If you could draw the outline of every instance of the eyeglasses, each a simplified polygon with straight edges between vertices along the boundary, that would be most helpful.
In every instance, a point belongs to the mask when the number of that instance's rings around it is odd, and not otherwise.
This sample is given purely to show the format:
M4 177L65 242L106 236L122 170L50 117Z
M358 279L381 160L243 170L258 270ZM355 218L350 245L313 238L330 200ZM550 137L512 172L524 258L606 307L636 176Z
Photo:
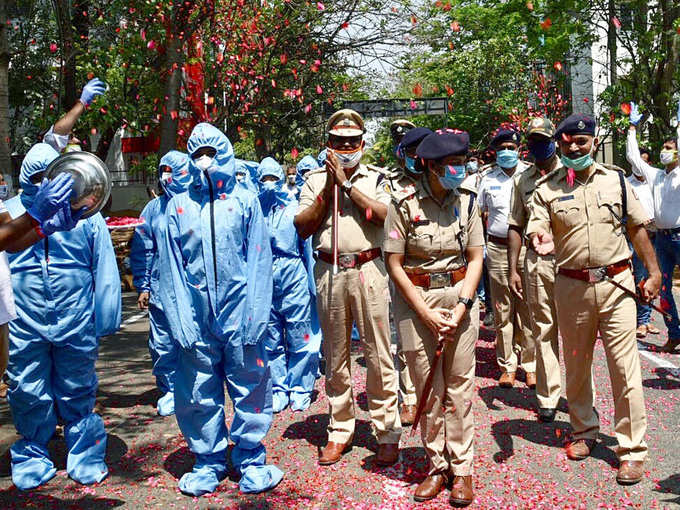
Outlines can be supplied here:
M346 137L339 136L335 135L330 135L328 141L329 146L334 149L340 149L348 147L354 149L360 147L363 138L362 136Z

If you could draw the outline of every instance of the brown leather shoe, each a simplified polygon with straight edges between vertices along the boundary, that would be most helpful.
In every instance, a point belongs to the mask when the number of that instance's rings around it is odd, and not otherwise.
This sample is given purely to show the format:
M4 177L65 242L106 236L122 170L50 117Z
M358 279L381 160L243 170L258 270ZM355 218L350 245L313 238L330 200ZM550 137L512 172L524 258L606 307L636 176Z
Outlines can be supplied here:
M582 460L588 457L594 448L596 444L596 439L580 439L569 443L566 447L566 451L567 457L571 460Z
M499 386L509 388L513 387L515 381L516 373L514 372L503 372L500 378L499 379Z
M411 425L413 424L416 416L417 408L415 405L402 405L400 415L400 419L402 426Z
M472 484L472 476L455 476L452 489L451 490L449 500L450 505L458 507L462 507L470 505L474 498L474 494Z
M636 337L639 338L645 338L647 335L647 326L643 324L643 325L638 326L636 332Z
M680 345L680 339L676 339L668 338L668 341L662 346L658 349L662 352L665 352L670 353L674 352L677 346Z
M430 475L422 482L418 486L414 494L414 500L420 502L431 500L437 496L447 482L447 476L439 472L438 474Z
M377 465L384 466L388 466L393 464L397 462L399 458L399 443L395 444L379 444L377 452L375 461Z
M337 443L330 440L327 445L321 450L319 458L319 465L331 465L337 462L341 459L342 455L351 449L351 443Z
M534 389L536 386L536 373L534 372L527 372L526 375L526 382L527 386L531 389Z
M644 461L621 461L616 480L620 485L633 485L638 483L641 481L644 474L643 467Z
M4 382L0 382L0 399L5 399L7 395L7 393L9 386Z

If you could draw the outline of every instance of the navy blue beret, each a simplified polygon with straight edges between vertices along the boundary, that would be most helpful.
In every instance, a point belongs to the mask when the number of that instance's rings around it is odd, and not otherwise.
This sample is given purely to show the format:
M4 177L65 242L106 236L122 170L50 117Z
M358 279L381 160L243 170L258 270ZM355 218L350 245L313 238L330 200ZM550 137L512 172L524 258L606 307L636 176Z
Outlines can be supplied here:
M466 155L469 149L469 134L463 131L446 128L448 129L438 130L424 138L418 146L416 153L418 157L428 160L439 160L451 155Z
M519 145L521 138L520 133L515 130L507 128L500 128L492 140L490 144L493 147L495 147L502 143L507 142L511 142Z
M427 128L421 127L417 127L410 130L405 134L400 143L402 147L406 148L419 145L418 144L425 138L433 133L433 131Z
M586 135L595 136L596 126L596 122L594 118L588 115L579 113L575 113L563 120L559 125L555 134L555 138L559 140L563 134L570 135L584 134Z

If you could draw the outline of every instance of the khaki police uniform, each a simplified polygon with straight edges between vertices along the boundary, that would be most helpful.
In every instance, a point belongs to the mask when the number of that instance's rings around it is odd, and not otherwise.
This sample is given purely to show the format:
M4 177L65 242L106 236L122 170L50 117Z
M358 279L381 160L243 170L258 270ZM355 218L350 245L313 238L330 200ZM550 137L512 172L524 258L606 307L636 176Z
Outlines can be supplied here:
M389 315L389 292L383 259L379 257L353 268L340 269L337 275L332 275L332 265L319 259L314 270L317 289L317 308L324 341L323 345L326 362L326 392L330 403L329 441L337 443L350 443L355 429L355 414L350 365L350 343L352 323L356 323L363 346L367 370L366 390L372 424L379 443L395 444L399 442L401 431L398 408L397 380L390 348ZM369 221L370 212L360 209L343 193L339 191L338 240L339 259L346 254L355 254L382 247L383 228ZM381 174L360 165L349 178L354 188L370 198L388 204L390 200L389 190ZM327 181L325 168L309 172L301 191L298 211L303 211L317 200ZM313 237L313 248L332 257L332 207Z
M541 256L536 253L531 244L527 243L523 280L524 294L530 312L532 334L536 347L536 393L539 407L544 408L556 409L559 403L561 388L561 372L559 361L558 331L554 297L555 266L554 255ZM550 173L544 177L537 166L533 165L515 177L508 224L523 230L526 226L530 216L530 199L538 183L543 179L547 179ZM558 159L558 168L562 167Z
M414 384L406 360L402 347L401 338L397 327L396 329L397 341L397 369L399 376L399 397L403 405L412 406L417 405L416 393ZM393 198L401 196L414 186L414 180L407 175L403 169L397 168L388 169L368 164L367 169L374 170L384 175L385 180L388 184L390 193ZM396 291L393 282L388 281L388 286L391 298L389 302L394 303L393 297ZM390 315L391 321L396 324L394 319L393 308L390 308Z
M487 262L497 339L496 347L497 361L503 372L516 373L518 365L528 374L536 371L536 348L531 329L529 313L526 302L518 298L511 290L509 284L509 268L507 256L507 224L514 179L524 171L523 163L519 163L514 175L509 177L504 170L497 166L487 171L481 181L479 189L479 198L480 210L489 212L489 219L487 227ZM526 248L522 247L519 260L520 273L524 280L524 263Z
M620 219L623 212L623 195L619 173L596 164L594 173L584 182L575 181L571 188L566 181L566 169L562 169L539 185L532 196L533 203L527 233L532 234L541 229L552 233L555 245L555 260L558 270L555 282L555 296L558 322L562 334L566 373L566 388L570 417L575 439L596 439L599 431L599 420L594 408L591 368L595 341L599 332L606 353L615 406L615 431L619 446L617 454L621 460L644 460L648 448L645 442L646 418L636 337L636 307L634 299L607 281L598 281L595 272L591 272L593 283L565 275L561 272L612 266L621 268L631 255ZM627 207L627 223L634 226L645 224L649 218L628 183L624 179ZM615 274L611 279L632 290L636 287L629 268Z
M476 207L469 208L470 201L474 199L474 194L464 190L449 193L443 204L432 197L425 178L415 184L414 192L391 203L385 225L384 252L404 253L404 269L408 274L439 273L455 270L465 265L464 250L469 246L484 246L481 218ZM474 397L475 345L479 330L479 305L476 299L472 308L463 318L457 329L455 341L447 343L438 369L433 378L432 392L426 404L420 424L422 440L430 461L429 474L452 472L456 476L471 476L473 468L473 447L474 427L472 403ZM395 314L407 362L414 378L417 394L420 399L435 353L438 341L397 291L395 298ZM452 309L456 307L463 280L452 286L427 289L415 286L429 307Z

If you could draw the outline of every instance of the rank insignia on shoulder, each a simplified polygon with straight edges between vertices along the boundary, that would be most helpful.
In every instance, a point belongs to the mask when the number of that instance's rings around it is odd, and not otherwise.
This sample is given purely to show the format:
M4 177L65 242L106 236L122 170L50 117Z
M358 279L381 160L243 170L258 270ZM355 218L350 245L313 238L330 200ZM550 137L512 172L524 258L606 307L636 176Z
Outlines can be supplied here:
M382 186L383 191L389 194L393 193L392 192L391 185L390 187L389 181L385 180L384 179Z

